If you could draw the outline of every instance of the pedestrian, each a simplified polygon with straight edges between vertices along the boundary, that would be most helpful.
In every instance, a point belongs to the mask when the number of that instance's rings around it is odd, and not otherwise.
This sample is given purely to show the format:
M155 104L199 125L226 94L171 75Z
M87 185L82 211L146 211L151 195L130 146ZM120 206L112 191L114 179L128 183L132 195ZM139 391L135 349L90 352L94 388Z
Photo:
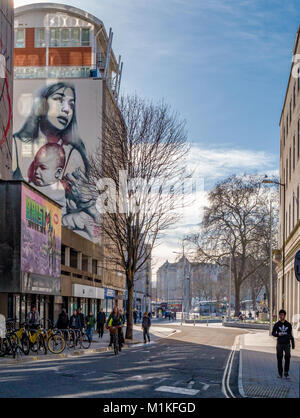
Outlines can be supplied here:
M152 313L150 312L148 312L148 315L151 321Z
M67 312L65 308L64 307L59 315L56 325L57 328L60 329L64 330L68 328L69 326L69 318Z
M86 333L91 343L93 339L93 335L95 326L95 321L96 323L94 316L92 312L90 312L88 316L86 318Z
M80 306L77 311L78 317L79 315L81 325L81 329L85 327L86 326L85 321L85 317L83 313L82 314L82 309Z
M35 305L32 305L31 310L27 315L26 319L26 323L30 329L35 329L36 331L40 325L39 313L37 310Z
M278 377L282 379L283 371L283 367L282 363L283 357L283 353L285 353L284 375L288 380L289 376L289 370L291 354L290 351L292 343L292 349L295 349L295 343L292 330L292 326L286 319L286 311L282 309L279 312L279 321L275 323L273 328L272 335L277 338L276 354L277 354Z
M102 307L98 313L97 318L97 328L99 336L99 338L101 338L103 337L104 329L104 325L106 321L106 316L103 310L103 308Z
M143 312L139 311L139 318L140 322L142 318L142 313Z
M143 316L142 326L143 332L144 343L147 343L146 338L148 338L148 342L150 342L150 338L149 331L151 324L151 319L149 317L147 312L145 312Z
M138 310L134 309L133 314L134 324L136 324L137 320L137 315L138 317L137 312L137 311Z
M81 321L76 309L73 310L73 314L70 318L69 324L70 328L74 329L78 329L78 330L82 328Z

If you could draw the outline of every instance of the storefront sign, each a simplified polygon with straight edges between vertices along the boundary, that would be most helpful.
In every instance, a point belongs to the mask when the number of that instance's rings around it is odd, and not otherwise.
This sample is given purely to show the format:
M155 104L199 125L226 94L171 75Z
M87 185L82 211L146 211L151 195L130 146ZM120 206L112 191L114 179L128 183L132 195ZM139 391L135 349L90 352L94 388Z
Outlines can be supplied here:
M104 299L104 290L105 289L96 287L81 285L77 284L73 284L72 287L72 293L73 297L91 298L96 299Z
M115 298L116 292L114 289L105 288L105 298Z
M55 204L44 198L39 194L35 192L30 188L22 183L21 202L21 271L34 274L59 278L60 277L61 257L61 209Z
M44 294L55 295L60 295L61 291L61 285L60 278L49 277L45 277L29 273L24 273L22 276L22 293Z

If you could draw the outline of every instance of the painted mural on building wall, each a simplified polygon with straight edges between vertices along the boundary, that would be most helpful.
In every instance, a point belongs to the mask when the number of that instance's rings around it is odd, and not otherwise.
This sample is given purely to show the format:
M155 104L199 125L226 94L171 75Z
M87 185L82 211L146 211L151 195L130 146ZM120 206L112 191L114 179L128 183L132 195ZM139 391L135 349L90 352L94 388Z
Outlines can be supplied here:
M13 81L12 72L12 63L13 47L12 43L13 37L13 2L10 0L4 0L0 2L0 178L10 178L11 172L11 144L12 122L12 115L13 111L12 106L12 85Z
M60 277L61 252L61 209L40 195L24 185L22 185L21 200L21 272L33 273L47 276Z
M25 179L33 186L57 202L62 206L62 224L88 238L94 238L97 231L96 227L97 213L95 205L95 199L88 184L89 168L87 143L90 151L97 146L97 134L93 132L93 119L88 111L91 118L90 129L81 129L85 134L84 140L79 132L80 116L78 121L78 104L80 97L77 93L75 86L64 80L47 84L38 89L35 96L26 93L22 95L22 101L18 100L18 120L20 128L13 133L14 163L13 179ZM81 96L81 99L88 100L87 98Z

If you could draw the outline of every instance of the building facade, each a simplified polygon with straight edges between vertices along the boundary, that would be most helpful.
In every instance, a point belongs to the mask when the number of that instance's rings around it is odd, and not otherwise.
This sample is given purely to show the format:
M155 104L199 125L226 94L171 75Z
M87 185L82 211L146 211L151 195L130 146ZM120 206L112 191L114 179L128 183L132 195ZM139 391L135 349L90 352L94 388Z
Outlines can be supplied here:
M0 179L11 179L12 149L13 97L13 40L14 36L13 23L14 11L13 4L13 0L1 0L0 5L0 90L2 93L0 97Z
M295 255L300 249L300 196L299 192L300 182L300 96L299 59L296 59L292 65L280 120L280 218L279 235L278 239L279 243L279 249L276 253L278 278L277 283L277 297L276 304L277 310L283 308L287 311L287 320L299 323L300 303L300 284L295 275L294 264ZM300 54L300 29L298 29L292 56L297 58L297 54Z
M101 156L102 142L103 116L108 108L118 114L118 98L122 69L120 58L116 60L112 47L113 32L107 33L103 23L97 18L82 10L66 5L51 3L41 3L15 8L14 36L14 113L12 156L12 177L14 181L24 182L38 193L61 207L61 239L60 290L45 295L41 286L15 295L4 314L17 313L22 302L27 312L33 302L43 309L43 301L48 300L47 318L56 319L63 305L71 315L73 309L81 306L85 315L90 311L95 313L101 306L109 313L116 302L123 307L125 288L125 276L122 272L107 268L104 258L104 246L105 238L99 226L101 222L96 206L97 195L89 189L90 156L97 153ZM33 273L27 265L21 272L30 277ZM7 299L11 300L11 292L7 289Z

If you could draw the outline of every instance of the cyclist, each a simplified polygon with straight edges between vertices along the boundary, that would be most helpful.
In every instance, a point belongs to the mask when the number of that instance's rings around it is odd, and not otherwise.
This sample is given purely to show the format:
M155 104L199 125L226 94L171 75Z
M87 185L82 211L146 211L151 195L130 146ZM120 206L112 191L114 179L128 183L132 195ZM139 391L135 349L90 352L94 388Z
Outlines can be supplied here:
M118 333L119 349L121 350L122 341L121 340L121 334L120 332L122 324L122 320L117 306L116 305L113 309L112 313L109 316L106 325L107 328L110 328L110 340L109 347L111 347L113 343L113 333L111 328L114 327L121 327L119 328L118 329Z
M76 309L73 310L73 314L70 318L70 323L69 321L70 328L74 329L78 329L78 330L82 328L81 321Z

